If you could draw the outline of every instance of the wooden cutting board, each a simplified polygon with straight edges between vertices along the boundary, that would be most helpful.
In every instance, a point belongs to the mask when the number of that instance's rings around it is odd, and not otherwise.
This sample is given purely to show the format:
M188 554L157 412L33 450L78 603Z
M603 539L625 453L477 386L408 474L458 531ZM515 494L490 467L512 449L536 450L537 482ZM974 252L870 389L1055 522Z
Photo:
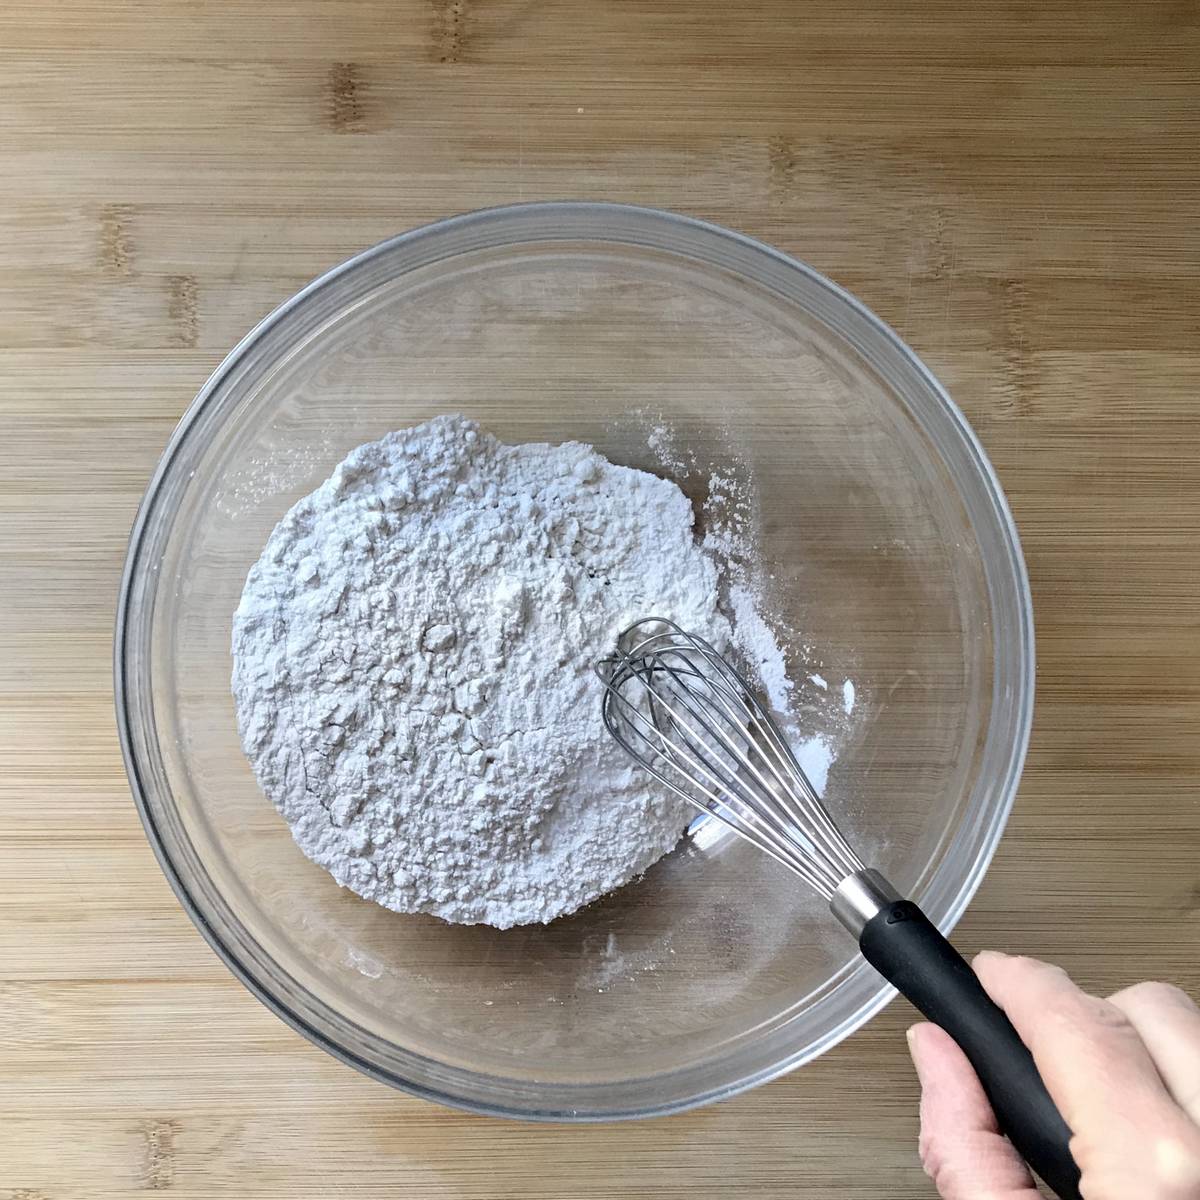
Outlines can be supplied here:
M163 0L11 0L0 8L0 1142L2 1200L117 1200L160 1189L182 1200L365 1197L605 1200L610 1197L929 1198L915 1154L917 1093L901 1034L912 1013L899 1001L859 1035L802 1072L715 1108L655 1122L597 1127L533 1127L453 1113L395 1094L342 1067L283 1026L229 976L177 906L140 831L121 768L111 708L110 635L123 545L139 495L173 424L226 349L261 315L323 269L385 235L455 211L522 199L587 196L670 207L743 229L807 260L861 296L920 351L966 410L998 467L1025 540L1039 625L1039 702L1032 752L1009 834L958 936L962 948L1001 947L1053 958L1098 993L1150 976L1200 990L1200 556L1200 7L1172 0L1065 2L594 0Z

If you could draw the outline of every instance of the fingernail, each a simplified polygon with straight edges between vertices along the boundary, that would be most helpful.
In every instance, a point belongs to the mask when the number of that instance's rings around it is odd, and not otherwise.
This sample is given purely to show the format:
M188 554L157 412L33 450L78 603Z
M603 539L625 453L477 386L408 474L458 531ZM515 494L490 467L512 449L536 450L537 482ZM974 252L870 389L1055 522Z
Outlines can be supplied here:
M983 950L976 953L972 960L974 962L984 959L1004 959L1008 957L1006 953L994 950Z
M906 1040L910 1056L918 1080L923 1086L924 1082L922 1074L922 1058L919 1048L920 1036L919 1025L914 1025L906 1030Z
M906 1030L906 1040L910 1054L915 1060L916 1052L916 1046L918 1035L918 1025L915 1024Z

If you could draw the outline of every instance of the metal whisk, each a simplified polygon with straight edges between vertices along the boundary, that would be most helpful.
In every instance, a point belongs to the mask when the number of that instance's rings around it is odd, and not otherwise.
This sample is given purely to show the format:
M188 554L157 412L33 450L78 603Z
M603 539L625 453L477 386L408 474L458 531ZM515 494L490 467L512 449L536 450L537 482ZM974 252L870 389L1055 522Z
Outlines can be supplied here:
M933 1021L953 1035L974 1066L1003 1128L1028 1163L1061 1198L1078 1199L1079 1171L1069 1151L1070 1131L1048 1094L1030 1054L1003 1012L990 999L968 965L914 903L903 898L880 872L866 866L838 828L800 766L787 739L745 678L708 642L663 618L646 618L623 631L616 652L596 665L604 686L603 721L616 740L643 767L679 796L716 818L796 874L829 902L832 912L855 937L866 960Z

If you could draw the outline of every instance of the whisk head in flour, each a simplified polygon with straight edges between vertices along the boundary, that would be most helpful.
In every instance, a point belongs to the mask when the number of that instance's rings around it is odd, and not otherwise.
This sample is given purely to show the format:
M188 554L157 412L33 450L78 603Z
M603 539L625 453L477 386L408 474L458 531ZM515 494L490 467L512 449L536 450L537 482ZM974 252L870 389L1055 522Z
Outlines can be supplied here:
M783 734L748 682L710 643L665 619L649 618L631 625L620 637L617 651L596 666L606 689L602 713L607 728L627 752L676 794L718 819L791 870L829 901L846 878L865 867L830 817Z

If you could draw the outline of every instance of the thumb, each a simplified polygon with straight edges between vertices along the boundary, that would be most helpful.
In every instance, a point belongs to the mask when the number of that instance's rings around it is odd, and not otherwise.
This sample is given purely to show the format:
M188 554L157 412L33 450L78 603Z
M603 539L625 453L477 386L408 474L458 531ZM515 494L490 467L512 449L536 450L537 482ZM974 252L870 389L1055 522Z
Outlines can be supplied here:
M919 1150L923 1165L943 1200L1040 1200L1040 1195L1023 1161L999 1129L998 1124L976 1075L964 1053L942 1028L923 1022L908 1030L908 1042L922 1089L920 1112L921 1128Z

